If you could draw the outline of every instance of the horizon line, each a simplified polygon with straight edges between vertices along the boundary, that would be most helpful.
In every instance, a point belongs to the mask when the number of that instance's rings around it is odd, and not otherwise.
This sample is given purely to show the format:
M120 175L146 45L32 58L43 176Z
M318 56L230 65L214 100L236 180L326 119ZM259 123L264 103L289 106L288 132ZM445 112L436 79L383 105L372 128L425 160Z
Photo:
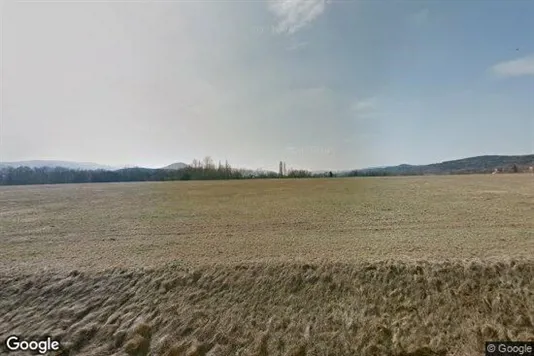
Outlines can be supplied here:
M528 153L526 154L510 154L506 155L502 154L483 154L477 155L431 162L432 163L421 163L415 164L403 162L404 163L390 164L380 164L357 168L325 169L326 168L311 169L297 168L310 171L311 172L322 172L333 171L338 172L362 169L377 169L391 167L395 167L403 165L416 166L422 166L436 164L473 158L488 157L496 156L501 157L528 156L534 156L534 153ZM108 167L113 170L117 170L121 169L130 168L161 169L173 164L181 163L189 166L192 164L181 161L176 161L165 165L154 167L154 165L121 164L118 165L114 164L106 164L89 161L61 160L63 159L26 159L28 160L4 161L0 161L0 165L4 164L5 165L29 162L49 162L53 161L76 164L84 164ZM255 171L259 170L266 171L278 171L275 169L256 168L242 167L235 167L235 168Z

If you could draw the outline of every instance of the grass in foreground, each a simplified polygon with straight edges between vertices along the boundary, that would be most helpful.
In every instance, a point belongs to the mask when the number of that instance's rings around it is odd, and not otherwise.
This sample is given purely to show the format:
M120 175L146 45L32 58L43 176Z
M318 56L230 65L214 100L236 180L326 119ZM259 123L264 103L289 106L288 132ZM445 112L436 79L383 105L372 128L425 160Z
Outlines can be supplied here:
M486 263L478 261L429 263L396 261L356 264L241 264L233 266L210 266L193 269L167 266L156 269L117 269L104 272L77 272L67 275L47 272L17 277L5 276L0 277L0 309L7 312L0 315L0 330L32 336L52 335L60 338L71 355L327 355L477 355L482 353L485 340L534 340L534 262L513 261Z

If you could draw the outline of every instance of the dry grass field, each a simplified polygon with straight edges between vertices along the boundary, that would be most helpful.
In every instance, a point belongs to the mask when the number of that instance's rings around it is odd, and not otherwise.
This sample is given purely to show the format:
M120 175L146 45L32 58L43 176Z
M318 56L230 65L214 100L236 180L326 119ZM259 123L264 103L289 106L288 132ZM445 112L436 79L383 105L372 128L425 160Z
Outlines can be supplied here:
M484 340L534 340L534 177L527 174L507 175L286 180L140 183L0 187L0 340L17 333L27 338L50 335L61 339L64 355L377 355L482 355Z

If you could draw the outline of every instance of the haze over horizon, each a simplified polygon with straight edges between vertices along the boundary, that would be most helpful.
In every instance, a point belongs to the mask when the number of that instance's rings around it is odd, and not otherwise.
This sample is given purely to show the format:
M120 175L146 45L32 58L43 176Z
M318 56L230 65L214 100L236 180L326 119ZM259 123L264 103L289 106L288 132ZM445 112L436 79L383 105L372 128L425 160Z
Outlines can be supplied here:
M347 1L295 0L291 1L113 2L19 2L0 0L2 21L2 89L0 133L0 161L51 160L90 162L113 166L135 165L153 168L210 156L216 161L227 159L233 166L277 170L277 161L284 160L289 167L317 170L335 170L403 164L426 164L479 155L513 155L534 154L534 2L520 0L475 2Z

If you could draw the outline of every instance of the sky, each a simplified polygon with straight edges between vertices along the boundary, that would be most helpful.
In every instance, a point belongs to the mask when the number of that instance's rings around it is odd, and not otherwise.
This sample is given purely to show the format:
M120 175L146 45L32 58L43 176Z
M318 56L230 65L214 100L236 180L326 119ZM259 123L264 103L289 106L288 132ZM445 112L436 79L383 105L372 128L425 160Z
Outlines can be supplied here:
M0 161L48 159L93 162L115 166L132 165L155 167L211 156L214 161L227 160L235 167L277 170L279 160L285 161L289 169L338 170L407 163L422 164L485 154L534 154L534 2L525 0L403 1L387 0L182 1L67 1L26 1L0 0L1 28L1 82Z

